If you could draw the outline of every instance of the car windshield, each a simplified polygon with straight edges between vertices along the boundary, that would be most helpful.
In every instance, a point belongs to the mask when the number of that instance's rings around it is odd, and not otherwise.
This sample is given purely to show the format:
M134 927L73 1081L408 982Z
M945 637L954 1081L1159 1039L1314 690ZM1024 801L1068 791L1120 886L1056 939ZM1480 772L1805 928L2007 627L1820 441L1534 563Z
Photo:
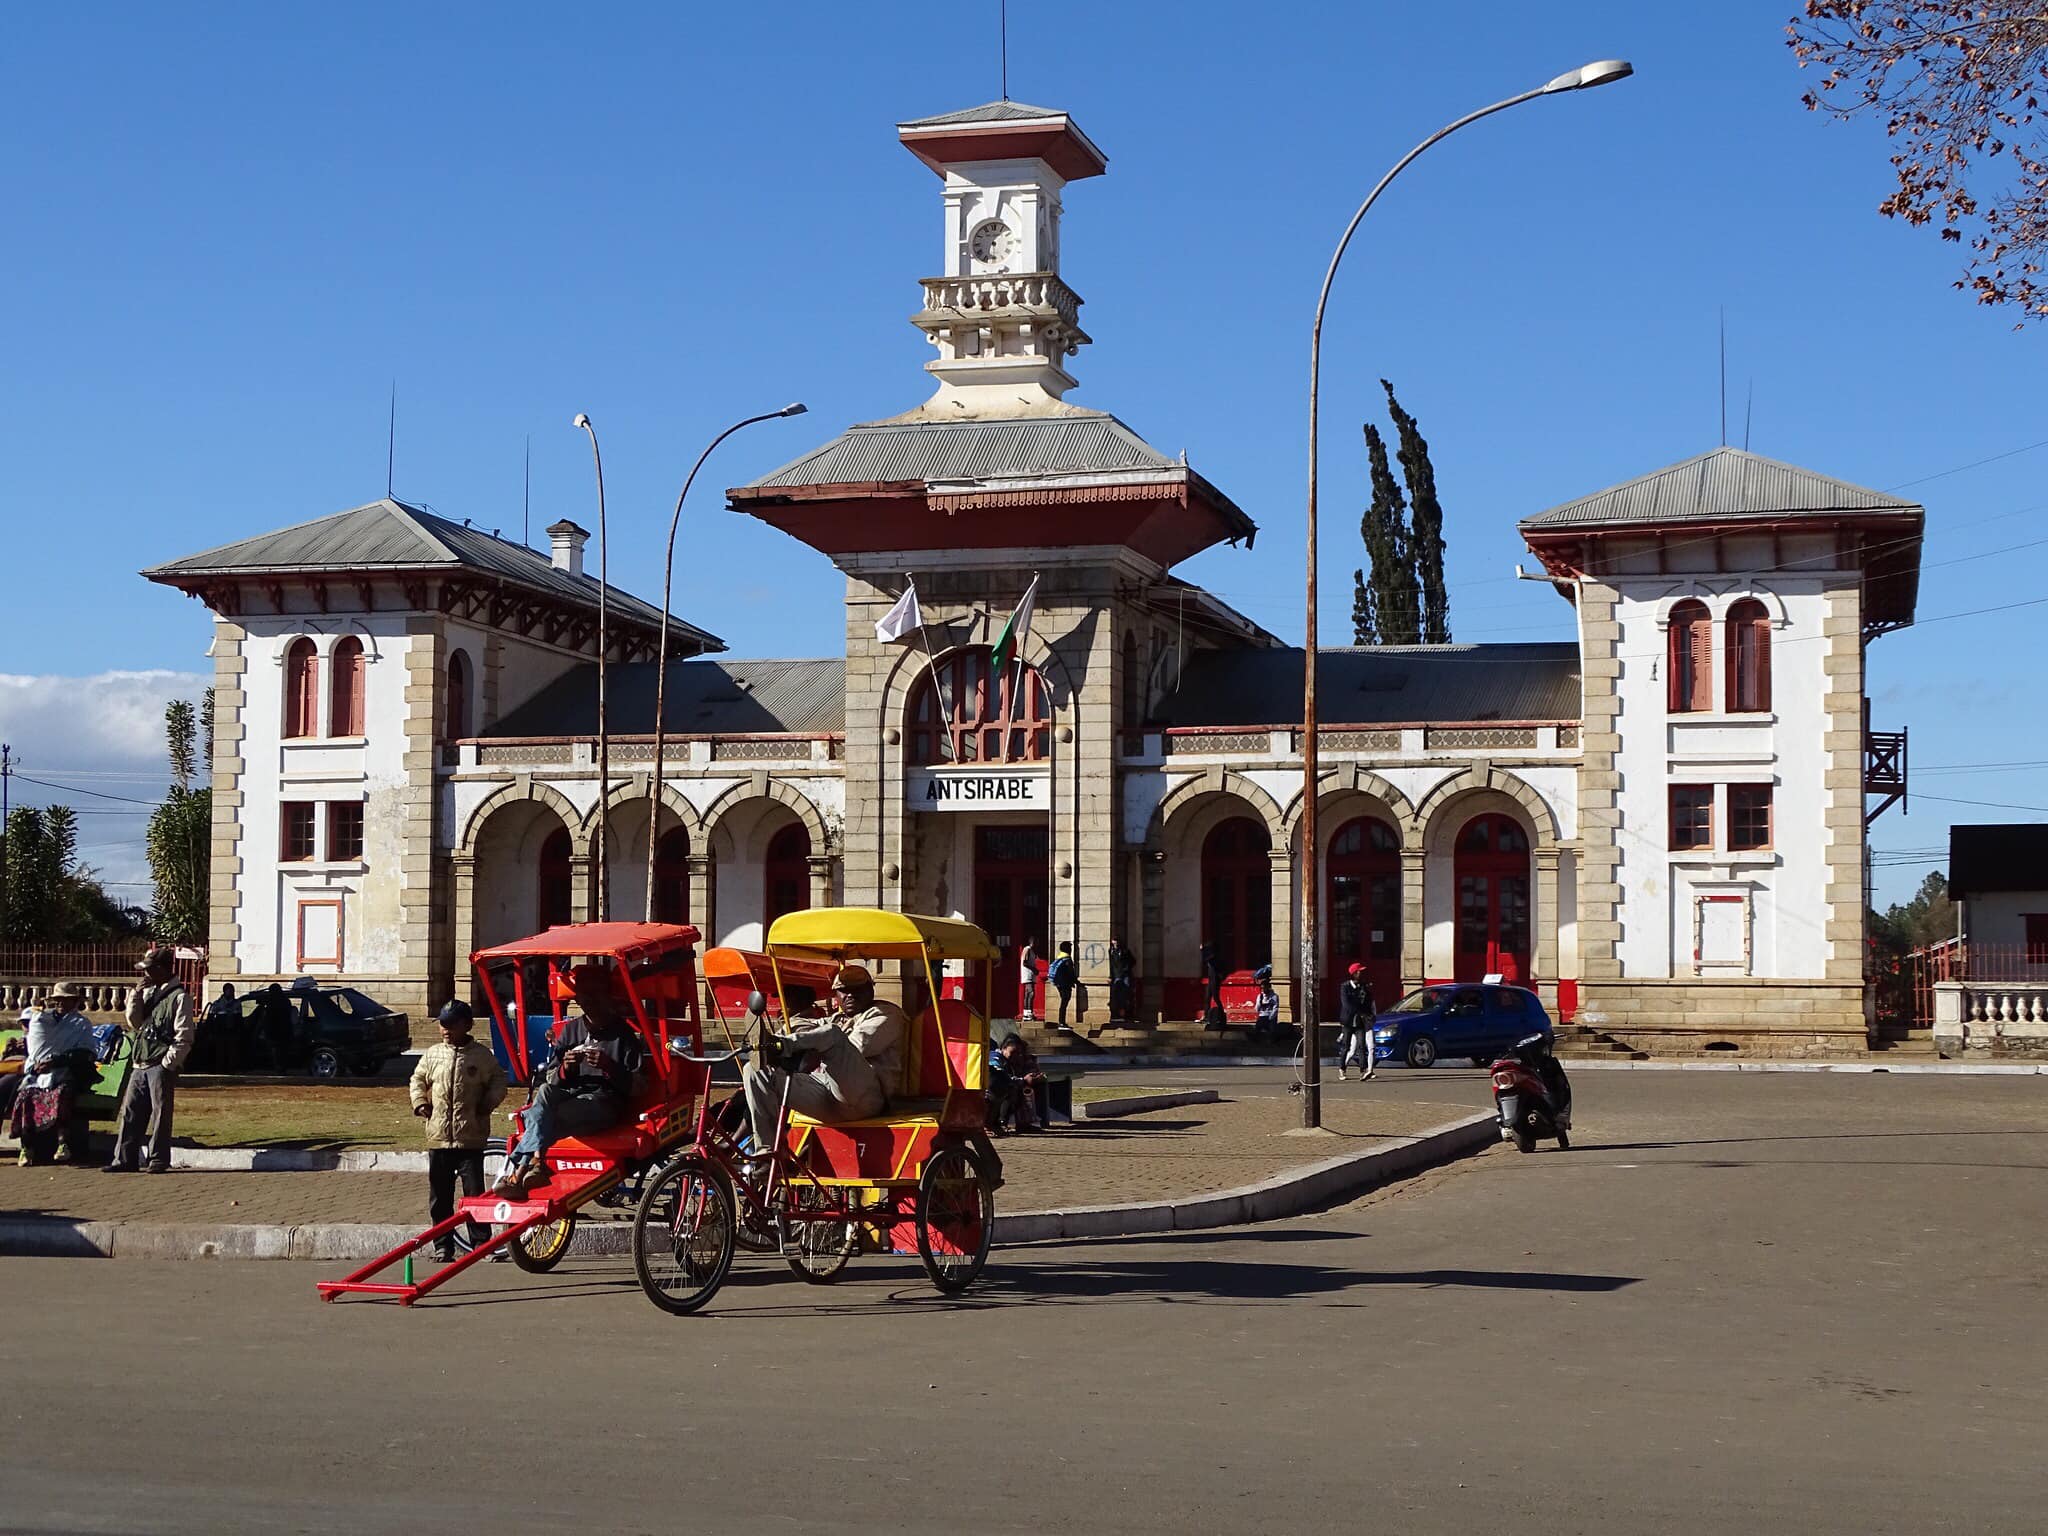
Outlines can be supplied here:
M1409 994L1387 1011L1393 1014L1418 1014L1440 1006L1445 1002L1444 990L1440 988L1423 988Z

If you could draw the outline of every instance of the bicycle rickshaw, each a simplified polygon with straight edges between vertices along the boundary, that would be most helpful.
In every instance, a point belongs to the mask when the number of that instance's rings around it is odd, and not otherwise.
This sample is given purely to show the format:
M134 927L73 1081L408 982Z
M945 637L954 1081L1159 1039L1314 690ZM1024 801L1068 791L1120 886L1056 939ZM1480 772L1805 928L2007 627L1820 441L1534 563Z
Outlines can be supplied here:
M707 1093L700 1092L696 1144L663 1162L645 1181L633 1229L634 1270L649 1299L674 1314L703 1308L725 1281L743 1231L753 1247L778 1249L798 1276L815 1283L833 1282L861 1249L918 1255L933 1286L947 1295L963 1291L984 1268L992 1235L999 1166L983 1129L987 992L1001 954L981 930L966 922L872 909L843 908L800 911L780 917L767 933L766 952L782 1019L790 1019L792 976L853 959L904 964L911 1025L902 1085L885 1084L891 1102L879 1117L827 1124L800 1114L786 1114L765 1151L743 1149L735 1116L711 1114ZM948 961L983 967L983 1013L941 995L940 973ZM710 1055L670 1048L706 1084L713 1067L748 1054L745 1048ZM777 1055L780 1037L767 1028L765 996L754 1011L764 1054Z
M649 1061L623 1123L601 1132L558 1140L545 1152L546 1179L516 1199L487 1194L458 1200L455 1214L340 1280L317 1283L325 1301L347 1293L392 1296L407 1306L504 1246L522 1270L549 1271L568 1253L580 1210L594 1202L625 1212L636 1208L647 1171L698 1136L708 1101L708 1073L693 1054L702 1047L695 946L700 934L690 926L615 922L553 927L536 936L476 951L471 962L491 1012L493 1029L513 1081L530 1082L539 1065L526 1021L543 1009L552 1015L551 1033L562 1025L564 1005L573 999L568 973L579 963L606 964L621 1014L646 1045ZM441 1239L459 1240L470 1222L493 1228L489 1237L414 1283L409 1266L402 1282L371 1278Z

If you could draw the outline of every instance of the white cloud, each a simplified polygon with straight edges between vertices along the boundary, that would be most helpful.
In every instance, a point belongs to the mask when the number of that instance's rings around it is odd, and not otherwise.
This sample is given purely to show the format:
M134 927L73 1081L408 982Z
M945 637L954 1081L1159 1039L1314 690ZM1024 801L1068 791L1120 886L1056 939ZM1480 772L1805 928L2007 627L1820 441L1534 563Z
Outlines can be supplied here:
M69 804L79 812L81 859L110 881L148 881L142 844L148 809L104 796L150 801L160 797L169 780L163 721L164 706L173 699L197 700L212 680L209 674L152 670L107 672L84 677L0 673L0 740L11 746L17 775L11 788L15 805ZM140 902L149 897L146 888L119 886L113 894ZM57 790L27 780L32 778L68 787Z

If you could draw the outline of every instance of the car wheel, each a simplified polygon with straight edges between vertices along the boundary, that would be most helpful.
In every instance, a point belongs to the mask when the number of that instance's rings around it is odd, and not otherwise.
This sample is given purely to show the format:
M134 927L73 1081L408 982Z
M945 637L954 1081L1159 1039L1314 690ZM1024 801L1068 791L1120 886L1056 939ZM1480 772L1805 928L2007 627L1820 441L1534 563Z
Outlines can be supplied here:
M313 1050L308 1059L308 1071L314 1078L333 1079L343 1076L343 1062L339 1053L332 1047L322 1046Z
M1408 1045L1406 1055L1407 1062L1411 1067L1424 1068L1431 1066L1437 1059L1438 1053L1436 1043L1432 1037L1425 1035L1417 1035Z

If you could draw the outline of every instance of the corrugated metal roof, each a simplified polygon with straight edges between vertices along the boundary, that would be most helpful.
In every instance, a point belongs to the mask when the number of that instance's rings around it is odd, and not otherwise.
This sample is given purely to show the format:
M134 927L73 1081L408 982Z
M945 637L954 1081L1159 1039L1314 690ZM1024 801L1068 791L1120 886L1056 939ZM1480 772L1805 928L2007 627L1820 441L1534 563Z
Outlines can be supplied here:
M837 732L844 727L844 660L830 659L688 660L670 662L664 728L677 734ZM595 663L578 666L501 719L485 734L494 737L588 736L597 728ZM644 735L653 731L656 669L651 663L611 666L607 679L610 728L617 735Z
M883 482L956 481L1010 476L1047 478L1067 474L1097 474L1117 470L1179 467L1179 462L1154 449L1117 418L1101 412L1078 411L1046 417L940 422L858 423L832 441L748 484L747 488Z
M1064 111L1039 107L1008 100L988 102L975 107L899 123L899 130L905 130L984 123L1061 118L1068 116Z
M593 575L575 576L554 566L550 556L392 499L383 500L242 540L146 569L142 574L149 579L175 583L182 578L219 574L334 572L338 574L457 566L497 576L584 607L596 607L600 584ZM628 618L653 627L660 619L658 608L612 585L609 604ZM724 649L722 640L678 618L671 618L672 627L710 649Z
M1575 642L1324 649L1320 652L1317 675L1319 720L1327 727L1398 722L1571 721L1580 718L1580 660ZM1178 691L1155 712L1155 723L1166 726L1259 727L1300 722L1304 651L1292 647L1283 649L1200 651L1190 657Z
M1529 517L1517 525L1524 531L1640 523L1676 523L1745 518L1821 515L1845 512L1897 512L1922 510L1916 503L1733 448L1723 447Z

